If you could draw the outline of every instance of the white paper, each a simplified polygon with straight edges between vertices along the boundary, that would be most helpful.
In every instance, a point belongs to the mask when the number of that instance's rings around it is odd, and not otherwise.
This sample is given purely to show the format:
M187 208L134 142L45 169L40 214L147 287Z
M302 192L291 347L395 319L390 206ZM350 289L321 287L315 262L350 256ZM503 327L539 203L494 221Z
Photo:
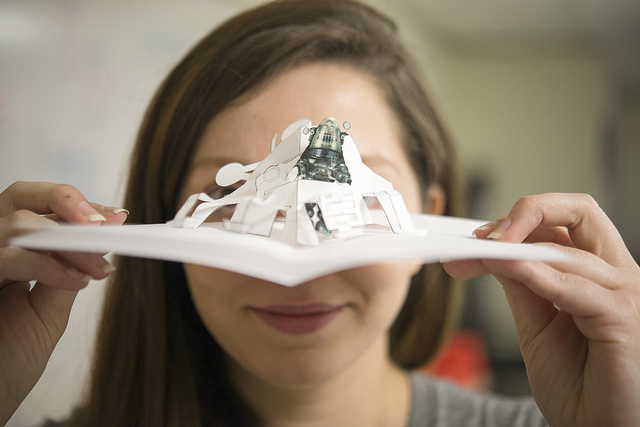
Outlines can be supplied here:
M428 215L412 215L415 232L395 234L387 227L380 226L387 222L382 211L372 211L374 224L366 226L363 235L346 240L324 239L316 246L291 246L275 238L224 231L221 223L204 224L196 229L171 227L164 224L108 226L79 226L65 225L42 229L11 239L12 245L30 249L106 253L111 252L121 255L197 264L228 270L287 286L294 286L324 275L356 267L404 260L431 263L462 259L534 259L550 261L564 259L564 254L546 246L506 243L476 239L471 232L486 222L474 220Z

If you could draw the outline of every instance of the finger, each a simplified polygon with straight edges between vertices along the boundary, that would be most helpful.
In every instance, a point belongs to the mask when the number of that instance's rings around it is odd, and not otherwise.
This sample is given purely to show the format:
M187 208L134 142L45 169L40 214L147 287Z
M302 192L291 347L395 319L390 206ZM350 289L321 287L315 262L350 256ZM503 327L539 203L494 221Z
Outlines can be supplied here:
M15 211L22 210L32 211L38 214L49 214L54 213L65 221L82 223L103 222L107 220L92 207L78 190L69 185L57 184L42 182L16 182L7 188L0 196L0 216L5 216Z
M55 344L64 331L67 325L72 305L79 290L59 289L47 286L41 283L36 283L29 294L29 299L33 308L38 314L39 317L49 330L53 329L56 332L52 338Z
M36 214L30 211L24 210L18 210L0 218L0 246L6 246L10 238L25 232L31 228L39 228L58 225L53 221Z
M3 399L1 403L3 410L15 409L38 381L67 323L75 292L53 289L37 284L30 293L30 283L18 282L0 289L0 313L4 322L0 338L3 345L1 349L2 367Z
M69 271L75 276L77 271L83 273L82 278L84 279L86 275L98 280L106 278L114 269L103 257L103 254L97 254L70 252L58 252L50 255L66 266ZM57 224L48 219L29 211L17 211L4 218L0 218L0 246L6 245L9 238L18 234L20 234L20 230L14 230L10 225L14 223L20 223L28 229L30 227L57 226ZM0 277L12 274L21 268L15 264L22 261L16 258L9 261L12 270L1 270ZM22 271L18 276L1 278L0 280L31 280L26 271ZM31 268L28 264L21 267L25 269ZM19 258L29 260L29 257L18 257ZM40 255L47 255L41 252Z
M37 315L37 320L43 323L45 327L44 331L31 322L23 323L14 321L13 326L19 329L22 325L22 330L18 330L18 338L25 344L29 339L34 339L40 353L40 357L46 360L65 329L71 308L78 291L72 290L64 290L53 288L37 283L32 287L26 282L15 282L1 289L2 295L0 302L4 314L13 319L25 318L32 308Z
M622 285L621 281L618 277L619 273L616 269L600 258L590 253L571 247L567 247L554 244L543 243L543 245L551 247L558 251L563 252L570 261L561 261L551 262L547 261L547 264L556 269L565 273L580 276L609 289L616 289ZM453 277L462 280L467 280L493 273L488 269L483 261L474 259L475 260L458 260L443 263L445 271Z
M13 184L0 194L0 216L5 216L15 211L22 210L29 210L41 215L54 214L63 221L82 224L101 223L108 221L107 217L112 215L119 216L115 223L122 217L123 210L106 208L97 209L100 205L91 205L77 189L69 185L38 182L39 183L18 182Z
M549 324L558 313L558 308L551 302L535 293L525 285L513 279L498 275L497 279L503 286L506 298L512 313L517 333L522 345L527 341L521 338L537 336L541 330Z
M519 344L529 375L537 377L532 384L534 395L539 390L544 390L543 395L536 398L553 399L549 391L564 387L562 376L554 375L550 377L543 375L544 371L550 369L567 373L571 370L575 372L569 378L579 377L579 371L583 365L577 359L583 352L585 340L581 332L577 330L572 316L564 311L560 311L549 301L537 295L526 286L518 281L502 277L498 277L502 284L513 317Z
M549 227L541 225L535 229L524 239L523 243L552 243L567 247L575 247L567 230L565 227Z
M541 226L548 227L564 227L574 246L592 253L603 258L610 263L616 263L621 259L628 261L630 256L618 232L594 200L589 195L567 194L543 194L543 195L523 197L516 203L508 215L494 224L484 226L476 231L476 235L481 238L487 238L511 242L522 242L533 232Z
M0 247L8 245L10 238L26 233L33 229L39 229L45 227L56 226L60 225L50 218L25 210L19 210L0 218ZM112 214L109 218L110 225L119 225L123 223L128 213L127 211L123 211L116 214Z
M516 325L521 345L525 344L544 330L556 337L552 340L558 345L551 345L551 349L569 346L570 334L575 340L583 336L591 340L592 344L597 342L609 345L615 342L626 345L630 344L629 337L636 335L636 330L628 326L637 324L638 310L633 297L627 292L614 292L578 276L552 271L551 267L542 263L538 263L542 269L535 279L520 280L511 276L496 273L495 277L503 284ZM552 322L554 327L547 328Z
M566 274L570 274L582 277L603 287L611 290L615 290L625 286L627 284L624 275L624 270L612 266L604 260L593 254L573 247L568 247L545 243L540 245L553 247L556 250L564 253L569 261L559 261L545 262L551 267Z
M517 282L523 284L534 293L570 314L583 317L602 315L615 308L611 306L610 290L587 278L572 273L559 270L543 262L527 260L508 261L502 260L483 260L483 263L491 273L495 275L501 283L506 284Z
M467 280L482 276L489 274L488 270L480 260L458 260L456 261L443 262L443 266L446 272L453 277L462 280Z
M82 272L55 259L49 256L15 247L6 247L0 249L0 287L12 282L29 282L35 280L46 285L63 289L76 290L86 287L89 282L92 278L89 274Z
M105 218L104 224L113 225L122 225L126 220L129 214L129 211L123 208L105 206L95 203L88 203ZM42 217L50 220L57 223L64 221L57 215L55 214L47 214L45 215L39 215Z
M106 220L103 224L114 225L122 225L126 220L129 214L129 211L123 208L104 206L99 204L93 203L89 204L102 215L104 216Z
M65 265L73 267L77 271L87 274L95 280L101 280L109 276L111 272L115 271L115 268L104 258L104 254L92 253L68 252L58 252L52 255L55 259L59 260Z

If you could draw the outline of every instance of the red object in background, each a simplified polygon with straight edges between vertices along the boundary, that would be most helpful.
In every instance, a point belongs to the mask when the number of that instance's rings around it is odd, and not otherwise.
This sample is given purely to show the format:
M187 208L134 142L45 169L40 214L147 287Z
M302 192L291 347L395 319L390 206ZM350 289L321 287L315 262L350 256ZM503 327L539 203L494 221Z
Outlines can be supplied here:
M481 334L471 330L458 330L434 361L419 370L438 378L445 379L455 383L464 388L480 391L486 391L490 385L491 373L486 344Z

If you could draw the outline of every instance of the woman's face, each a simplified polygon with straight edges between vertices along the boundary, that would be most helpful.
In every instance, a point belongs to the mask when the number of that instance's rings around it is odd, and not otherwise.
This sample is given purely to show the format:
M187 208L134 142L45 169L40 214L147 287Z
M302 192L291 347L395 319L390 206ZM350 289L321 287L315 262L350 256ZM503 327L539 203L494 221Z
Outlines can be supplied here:
M398 263L358 268L324 277L290 288L225 271L194 265L185 265L190 291L197 310L205 325L231 359L234 372L279 385L310 385L330 378L358 361L386 359L387 333L404 301L411 277L418 271L420 265ZM401 130L381 91L373 78L352 68L328 63L320 63L299 67L284 73L246 100L225 110L211 121L199 142L181 196L181 200L194 193L207 192L217 199L224 191L215 185L215 176L220 167L231 162L250 164L264 159L269 152L271 138L297 119L309 118L316 126L324 117L334 117L340 122L349 121L352 126L350 131L366 164L400 190L409 212L421 212L419 185L401 145Z

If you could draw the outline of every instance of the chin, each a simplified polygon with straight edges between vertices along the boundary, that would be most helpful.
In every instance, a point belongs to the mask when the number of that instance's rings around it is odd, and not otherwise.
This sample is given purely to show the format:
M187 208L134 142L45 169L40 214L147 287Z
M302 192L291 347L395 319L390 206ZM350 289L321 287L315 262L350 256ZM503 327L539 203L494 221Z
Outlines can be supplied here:
M321 363L303 363L284 366L276 372L272 372L269 379L272 384L282 387L291 388L303 388L312 387L329 381L340 373L342 369L334 363L329 364L325 364Z
M248 380L252 383L259 382L264 384L281 388L306 388L321 384L334 378L352 362L347 354L341 355L319 349L310 349L302 351L295 350L279 356L266 358L264 356L241 360L229 356L229 364L233 376L241 380Z
M387 335L383 333L380 337L360 341L352 339L347 341L319 344L306 347L291 348L281 351L270 351L260 352L259 348L255 349L254 357L248 357L243 360L230 358L233 375L243 377L253 383L257 382L279 388L302 389L325 384L340 377L347 378L353 378L376 367L381 362L387 362L388 346Z

